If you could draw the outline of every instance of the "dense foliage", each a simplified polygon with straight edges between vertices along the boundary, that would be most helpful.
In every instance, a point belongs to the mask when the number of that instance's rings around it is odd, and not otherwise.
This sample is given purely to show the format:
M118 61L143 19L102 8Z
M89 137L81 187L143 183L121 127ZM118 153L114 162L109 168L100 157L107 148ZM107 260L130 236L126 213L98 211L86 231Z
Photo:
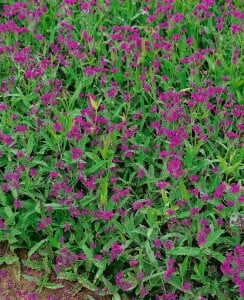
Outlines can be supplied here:
M54 270L58 278L77 280L84 286L102 295L111 295L111 299L222 299L241 299L244 295L244 246L241 239L243 232L243 159L244 155L243 138L244 127L242 42L243 20L241 1L187 0L98 0L30 1L16 2L10 0L0 4L0 192L0 241L7 241L12 251L21 248L29 249L28 259L23 262L26 266L49 273ZM48 275L41 285L56 288L60 286L48 282ZM17 261L18 257L14 254L7 257L8 263Z

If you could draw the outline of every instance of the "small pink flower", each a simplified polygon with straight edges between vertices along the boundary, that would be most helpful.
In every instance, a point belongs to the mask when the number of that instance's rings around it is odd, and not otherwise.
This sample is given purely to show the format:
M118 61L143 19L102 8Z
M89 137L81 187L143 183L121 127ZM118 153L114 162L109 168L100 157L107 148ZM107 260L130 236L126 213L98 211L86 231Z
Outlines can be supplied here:
M66 223L64 226L64 232L66 232L71 228L71 224L70 223Z
M14 131L17 132L27 132L28 131L28 127L24 125L17 125L14 127Z
M58 177L60 174L59 172L53 171L49 173L49 177L54 179Z
M206 241L206 233L204 232L198 232L197 235L197 239L198 245L202 245L202 244L206 243L207 239Z
M241 188L239 184L233 183L230 185L229 191L232 193L239 193L240 192L240 188Z
M36 168L32 168L31 170L30 168L29 174L31 177L35 177L37 174L37 169Z
M102 255L94 255L94 259L101 261L102 259Z
M230 81L230 77L228 76L222 76L222 80L225 81Z
M195 207L197 208L194 208L190 209L190 216L194 216L200 212L201 208Z
M143 202L137 202L133 203L132 209L134 210L134 211L139 209L143 207L144 206Z
M145 177L145 170L144 169L140 169L137 176L139 177L137 178L141 178L140 179L144 177Z
M181 221L182 224L186 226L189 226L191 223L191 219L185 219Z
M174 267L170 267L167 269L166 270L164 274L164 278L166 281L171 280L173 275L175 271L175 268Z
M169 182L164 181L160 181L156 183L156 186L161 189L165 189L166 186L169 185Z
M111 245L110 247L111 251L110 256L110 260L113 261L117 258L117 256L123 252L124 251L120 244L116 242L112 244Z
M224 220L221 218L217 218L217 220L216 220L218 225L222 226L223 224L224 226Z
M192 181L198 181L199 180L198 176L192 175L188 178Z
M149 294L149 292L144 286L140 286L140 297L144 298L145 296Z
M166 250L169 250L173 248L174 246L172 241L168 240L169 241L166 241L163 243Z
M45 228L50 224L51 224L51 218L49 217L44 217L41 222L39 222L37 227L37 231L39 231Z
M190 290L192 285L190 282L185 282L182 286L181 288L184 290Z
M18 150L20 151L17 151L15 155L17 156L15 157L23 157L24 156L24 152L22 150Z
M76 159L80 158L83 154L83 151L80 149L76 147L75 147L71 149L71 157L72 159Z
M153 242L154 246L158 248L161 248L161 239L160 238L156 238Z
M16 199L15 201L14 199L14 207L17 208L21 208L19 209L23 208L23 206L20 199Z
M137 259L130 261L129 263L130 267L136 266L139 262L139 260L135 260Z
M216 204L216 208L219 212L220 211L224 209L224 205L221 203L217 205Z
M64 129L61 123L57 121L57 122L54 123L53 128L55 132L61 131L65 130Z
M241 195L238 199L239 204L240 203L243 203L244 201L244 195Z
M231 24L231 30L233 34L235 34L241 31L243 29L237 24Z

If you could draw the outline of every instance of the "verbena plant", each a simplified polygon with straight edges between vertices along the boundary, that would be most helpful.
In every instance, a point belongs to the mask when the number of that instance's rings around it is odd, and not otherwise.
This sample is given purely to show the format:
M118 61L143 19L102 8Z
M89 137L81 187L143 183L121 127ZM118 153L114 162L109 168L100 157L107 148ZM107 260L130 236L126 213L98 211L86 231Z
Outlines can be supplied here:
M7 241L11 251L21 248L28 249L28 258L23 264L34 269L43 270L48 274L54 269L58 278L73 280L101 295L110 295L114 299L241 299L244 295L244 247L241 238L243 231L243 130L243 89L242 22L241 1L218 1L210 0L194 1L166 0L162 1L98 0L30 1L16 2L11 0L0 3L1 20L0 29L0 172L0 241ZM1 258L0 263L12 263L19 260L14 254ZM47 275L41 283L42 287L57 288L61 286L49 282Z

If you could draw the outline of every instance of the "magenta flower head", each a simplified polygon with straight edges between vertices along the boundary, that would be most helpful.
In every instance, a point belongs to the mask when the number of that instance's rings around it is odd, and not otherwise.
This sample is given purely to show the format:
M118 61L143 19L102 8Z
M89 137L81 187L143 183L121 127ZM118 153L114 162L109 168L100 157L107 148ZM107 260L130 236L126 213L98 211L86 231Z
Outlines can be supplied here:
M144 206L143 202L138 201L138 202L133 203L132 209L134 210L134 211L139 209L143 207Z
M130 267L136 266L139 262L140 261L136 259L129 262Z
M173 248L174 246L172 241L168 240L163 243L166 250L169 250Z
M156 238L153 242L153 243L155 247L160 248L161 246L161 239L160 238Z
M0 217L0 229L4 229L7 230L8 228L8 227L5 223L3 219Z
M190 209L190 216L194 216L198 214L200 212L201 208L197 207Z
M241 186L239 184L233 183L230 185L229 191L234 194L235 193L239 193L241 189Z
M238 246L235 246L234 251L232 251L228 253L226 253L226 258L224 262L222 264L220 268L224 275L232 277L231 278L233 283L237 285L239 289L239 291L240 297L244 297L244 289L243 287L244 283L243 279L244 265L243 263L244 259L244 247L240 245L236 245Z
M37 169L36 168L32 168L31 170L30 168L29 174L32 178L33 177L37 175Z
M190 282L185 282L182 286L181 288L184 290L190 290L192 285Z
M111 251L110 256L110 260L113 261L118 257L118 255L122 253L123 251L123 249L119 243L116 242L114 243L110 246Z
M74 159L78 159L83 155L83 151L79 148L75 147L71 149L71 158Z
M164 181L160 181L156 183L156 186L161 189L165 189L166 186L169 185L169 182Z
M14 199L14 208L21 208L19 209L23 208L23 206L20 199L16 199L15 201Z
M50 217L45 217L42 219L43 220L39 222L37 227L37 231L39 231L45 228L49 225L50 225L52 220L51 219Z
M28 131L28 127L24 125L17 125L14 127L14 131L17 132L27 132Z
M206 233L202 231L203 232L198 232L197 235L197 241L199 246L205 243L206 243L207 239L206 241Z
M64 129L61 123L57 121L58 122L55 122L53 126L53 130L56 132L61 131L65 130Z
M145 296L149 294L149 292L144 286L140 286L140 297L144 298Z

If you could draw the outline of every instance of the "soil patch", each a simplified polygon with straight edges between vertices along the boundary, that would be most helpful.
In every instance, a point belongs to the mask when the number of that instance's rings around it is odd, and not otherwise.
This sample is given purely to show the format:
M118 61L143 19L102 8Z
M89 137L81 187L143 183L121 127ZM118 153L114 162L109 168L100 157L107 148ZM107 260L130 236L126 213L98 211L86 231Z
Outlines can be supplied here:
M99 300L110 300L111 298L107 296L103 297L96 295L92 292L82 287L79 283L75 282L71 282L64 280L55 280L52 282L63 284L64 287L53 290L53 289L44 288L40 291L38 290L38 286L33 280L32 282L23 278L23 275L31 276L37 279L41 279L44 274L44 271L39 271L31 269L18 262L9 265L4 263L0 265L0 299L3 300L71 300L88 300L92 299ZM0 258L11 254L6 243L0 243ZM27 251L23 249L15 251L21 261L27 258ZM55 274L52 274L52 279Z

